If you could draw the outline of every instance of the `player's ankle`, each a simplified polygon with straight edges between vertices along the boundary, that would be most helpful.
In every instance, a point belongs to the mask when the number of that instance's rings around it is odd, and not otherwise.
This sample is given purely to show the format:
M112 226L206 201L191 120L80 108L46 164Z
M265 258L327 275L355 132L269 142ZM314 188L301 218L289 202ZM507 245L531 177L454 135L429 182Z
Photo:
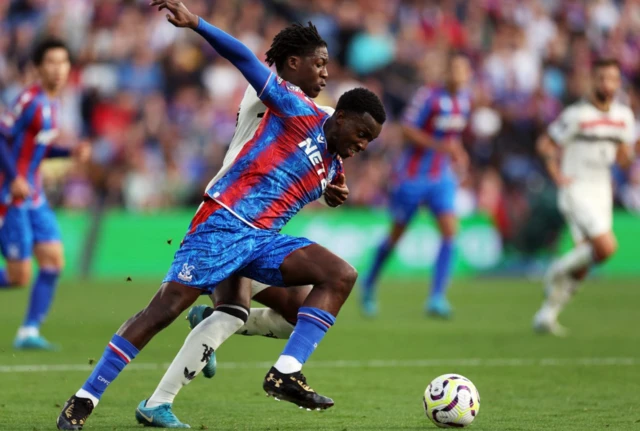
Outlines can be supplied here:
M284 374L290 374L301 371L302 367L302 363L292 356L286 355L281 355L276 362L274 366L278 371Z

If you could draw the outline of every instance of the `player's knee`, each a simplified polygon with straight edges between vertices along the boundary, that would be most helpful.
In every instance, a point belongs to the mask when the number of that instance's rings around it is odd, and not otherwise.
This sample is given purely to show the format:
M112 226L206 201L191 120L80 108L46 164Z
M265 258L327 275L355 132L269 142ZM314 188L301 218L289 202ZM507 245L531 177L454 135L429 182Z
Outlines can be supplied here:
M594 248L595 253L595 257L598 262L602 262L605 261L615 254L618 248L618 244L615 238L611 238L606 241L597 244Z
M28 286L30 282L31 275L31 271L30 267L21 267L17 268L10 268L7 272L7 277L9 285L14 288L22 288Z
M356 282L358 275L357 270L352 266L346 262L343 263L338 270L335 280L337 286L337 290L346 297L348 296Z
M451 240L454 238L458 231L458 222L456 218L452 216L447 216L440 220L439 226L441 235L444 238L442 239Z

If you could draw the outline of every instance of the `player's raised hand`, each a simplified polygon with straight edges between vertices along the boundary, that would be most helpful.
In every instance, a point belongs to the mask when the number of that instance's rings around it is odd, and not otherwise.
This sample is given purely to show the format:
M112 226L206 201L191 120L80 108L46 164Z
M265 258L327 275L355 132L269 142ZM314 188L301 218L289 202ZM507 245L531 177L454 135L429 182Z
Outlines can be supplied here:
M165 9L171 13L166 15L167 20L176 27L183 27L195 29L198 25L199 17L189 11L185 5L180 0L152 0L149 5L153 7L157 6L159 11Z
M348 187L346 183L346 179L344 174L340 173L332 184L328 185L325 191L325 200L327 204L332 207L336 207L341 205L347 200L349 193Z
M10 192L13 198L20 199L24 199L28 197L31 193L31 188L27 180L21 176L17 176L12 182L10 186Z

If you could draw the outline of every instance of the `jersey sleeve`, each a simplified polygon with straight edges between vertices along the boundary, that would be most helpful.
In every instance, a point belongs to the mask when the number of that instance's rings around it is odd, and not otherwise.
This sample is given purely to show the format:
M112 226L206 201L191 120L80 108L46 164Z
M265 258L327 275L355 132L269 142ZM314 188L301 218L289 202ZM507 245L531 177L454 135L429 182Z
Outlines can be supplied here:
M548 135L555 143L561 146L566 145L573 136L574 136L578 129L578 124L576 116L576 109L573 107L567 107L558 117L558 118L551 123L548 128Z
M403 121L405 125L419 128L423 128L431 113L433 98L433 92L426 88L422 88L415 95L405 111Z
M315 106L315 104L306 97L300 88L293 85L271 73L263 89L258 92L258 96L263 103L276 115L280 117L289 117L315 115L319 113Z
M7 112L0 117L0 132L9 142L30 127L36 119L44 120L46 112L37 97L31 92L25 92L15 102L11 111Z

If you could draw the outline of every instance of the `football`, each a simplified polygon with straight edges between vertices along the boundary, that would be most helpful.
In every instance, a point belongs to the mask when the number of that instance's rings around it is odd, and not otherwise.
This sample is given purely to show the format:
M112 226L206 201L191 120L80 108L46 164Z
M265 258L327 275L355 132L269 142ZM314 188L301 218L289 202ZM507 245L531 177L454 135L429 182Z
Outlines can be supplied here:
M428 386L425 391L423 398L423 404L426 414L435 425L441 428L460 428L465 427L471 424L477 416L480 406L480 396L474 384L468 379L458 374L445 374L434 379Z

